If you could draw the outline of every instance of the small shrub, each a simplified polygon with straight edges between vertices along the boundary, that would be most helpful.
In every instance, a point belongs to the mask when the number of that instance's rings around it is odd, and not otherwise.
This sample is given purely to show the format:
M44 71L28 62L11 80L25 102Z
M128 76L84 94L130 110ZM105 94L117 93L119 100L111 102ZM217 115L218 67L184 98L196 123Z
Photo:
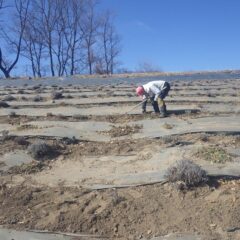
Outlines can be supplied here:
M88 116L80 115L81 114L76 114L72 116L73 119L78 120L88 120Z
M78 143L78 140L73 136L72 138L66 137L65 136L62 140L62 143L67 144L65 145L76 144Z
M43 141L38 141L32 144L28 147L28 152L33 158L37 160L41 160L52 157L53 156L55 152L53 148L45 142Z
M22 95L21 100L26 101L28 100L27 97L23 96Z
M63 96L61 92L59 92L53 91L51 94L51 98L54 100L63 98Z
M19 94L24 94L26 92L22 89L20 89L16 92Z
M41 84L37 85L35 85L31 87L31 90L36 90L40 88L41 88Z
M43 101L43 99L40 95L36 95L33 99L34 102L38 102Z
M0 101L0 108L5 108L9 107L9 104L4 101Z
M6 95L3 100L6 101L13 101L17 99L11 95Z
M9 131L8 130L4 130L0 133L2 133L2 137L1 135L0 140L4 142L5 141L9 140L11 137L9 135Z
M38 89L37 90L36 88L35 93L39 93L38 94L43 92L44 91L40 88Z
M62 120L66 120L68 117L62 114L58 114L57 117L58 119Z
M72 99L73 97L73 96L69 94L67 95L66 96L67 99Z
M26 140L24 136L18 136L13 140L19 145L25 145L23 146L28 145L29 142Z
M16 112L12 111L11 111L8 116L9 118L13 118L17 117L17 116Z
M208 179L206 172L198 165L191 161L187 160L180 160L174 165L169 167L166 172L165 177L169 182L171 182L175 183L180 181L181 182L187 187L196 186L203 182L206 182Z
M46 115L46 117L53 117L53 114L50 112L49 111Z

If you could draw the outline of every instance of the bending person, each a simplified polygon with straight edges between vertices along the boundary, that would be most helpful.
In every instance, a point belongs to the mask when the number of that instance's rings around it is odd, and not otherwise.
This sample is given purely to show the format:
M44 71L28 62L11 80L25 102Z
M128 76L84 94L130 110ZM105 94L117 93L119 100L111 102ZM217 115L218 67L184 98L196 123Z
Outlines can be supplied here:
M136 91L137 95L142 97L143 99L142 108L142 112L145 113L146 111L147 100L150 99L151 102L155 113L160 115L160 117L165 117L167 116L166 105L164 99L167 96L170 89L170 85L168 82L161 80L157 81L153 81L149 82L148 83L141 86L137 87Z

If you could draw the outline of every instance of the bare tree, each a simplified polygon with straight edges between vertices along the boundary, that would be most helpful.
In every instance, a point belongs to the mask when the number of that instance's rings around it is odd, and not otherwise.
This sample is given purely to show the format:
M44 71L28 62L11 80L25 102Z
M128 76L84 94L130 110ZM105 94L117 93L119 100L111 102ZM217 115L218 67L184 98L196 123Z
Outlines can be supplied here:
M4 0L0 0L0 9L4 8L3 7Z
M28 11L29 5L29 0L15 0L15 16L17 20L16 24L16 28L13 30L14 36L10 36L10 35L6 30L2 29L1 34L4 39L8 45L12 47L16 55L14 60L10 63L10 60L3 56L3 51L1 47L0 48L0 69L3 73L6 78L10 78L10 74L12 70L18 62L21 50L22 40L25 28Z
M136 71L139 72L161 72L161 68L158 66L152 63L147 61L144 61L139 63L137 68Z
M67 44L69 48L68 55L69 53L69 74L72 75L76 72L77 68L76 63L77 65L80 61L81 53L81 45L83 38L83 34L80 27L81 22L83 15L84 0L71 0L73 1L69 1L69 8L66 8L68 12L66 14L66 22L65 37Z
M107 74L113 74L114 70L114 69L118 63L117 61L117 57L119 56L121 48L120 45L120 38L115 29L113 25L113 18L112 14L108 11L103 16L101 20L101 27L99 35L100 47L101 45L102 52L99 57L98 60L98 69L100 65L101 66L103 67L102 71Z
M16 65L20 56L28 58L32 71L33 77L40 77L44 74L50 73L53 76L72 75L78 73L87 72L91 74L95 71L109 74L114 72L114 68L118 64L117 60L120 50L120 39L112 23L113 19L111 14L107 14L100 18L97 6L99 0L15 0L16 16L12 19L18 19L17 23L13 24L16 27L6 30L6 29L0 33L8 45L5 49L0 44L0 69L6 77L10 77L10 72ZM5 56L13 56L10 50L16 54L16 59L10 61L11 58ZM4 1L0 0L0 10Z
M87 0L85 6L84 12L84 16L82 20L82 24L80 25L83 37L83 46L86 51L86 63L88 70L89 74L93 74L93 66L96 59L95 56L94 45L96 44L97 38L97 30L99 26L99 23L96 15L96 11L95 9L97 4L97 0Z
M50 62L50 68L52 77L53 76L55 76L54 59L54 54L53 50L54 46L54 32L56 28L56 24L58 21L57 3L59 3L55 0L34 0L34 6L33 8L38 19L41 25L41 33L44 40L44 45L45 45L47 49Z
M44 54L44 41L43 37L41 33L41 27L40 23L32 10L28 15L28 16L24 33L23 38L22 56L23 56L30 60L31 63L32 73L34 77L41 77L42 75L41 70L42 66L41 66L43 54Z

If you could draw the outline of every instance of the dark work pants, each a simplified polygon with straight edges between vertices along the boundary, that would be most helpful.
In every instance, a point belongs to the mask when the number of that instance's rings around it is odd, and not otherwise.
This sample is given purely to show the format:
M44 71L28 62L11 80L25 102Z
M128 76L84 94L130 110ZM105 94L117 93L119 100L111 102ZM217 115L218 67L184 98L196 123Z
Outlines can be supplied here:
M159 107L157 101L154 101L154 97L151 97L150 100L154 110L154 112L159 113L160 112ZM142 106L142 110L145 111L146 111L147 100L143 102Z

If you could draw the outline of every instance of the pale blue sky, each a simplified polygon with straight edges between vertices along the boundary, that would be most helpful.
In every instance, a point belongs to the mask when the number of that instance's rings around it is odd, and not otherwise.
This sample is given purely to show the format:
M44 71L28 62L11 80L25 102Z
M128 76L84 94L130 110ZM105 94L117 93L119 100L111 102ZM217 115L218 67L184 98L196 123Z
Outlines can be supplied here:
M116 15L116 26L122 38L122 47L121 61L126 68L133 69L137 67L139 62L147 61L162 68L162 70L167 71L211 70L232 69L240 69L240 0L101 0L101 7L111 9Z
M136 70L140 62L148 62L160 68L164 71L187 71L210 70L235 69L240 69L240 0L100 0L99 8L104 10L109 9L116 15L115 22L116 28L122 39L122 51L119 59L122 63L122 66L130 70ZM17 73L26 71L20 66L27 63L22 57L18 67L14 72ZM13 0L6 0L7 2ZM7 19L8 15L4 17Z

